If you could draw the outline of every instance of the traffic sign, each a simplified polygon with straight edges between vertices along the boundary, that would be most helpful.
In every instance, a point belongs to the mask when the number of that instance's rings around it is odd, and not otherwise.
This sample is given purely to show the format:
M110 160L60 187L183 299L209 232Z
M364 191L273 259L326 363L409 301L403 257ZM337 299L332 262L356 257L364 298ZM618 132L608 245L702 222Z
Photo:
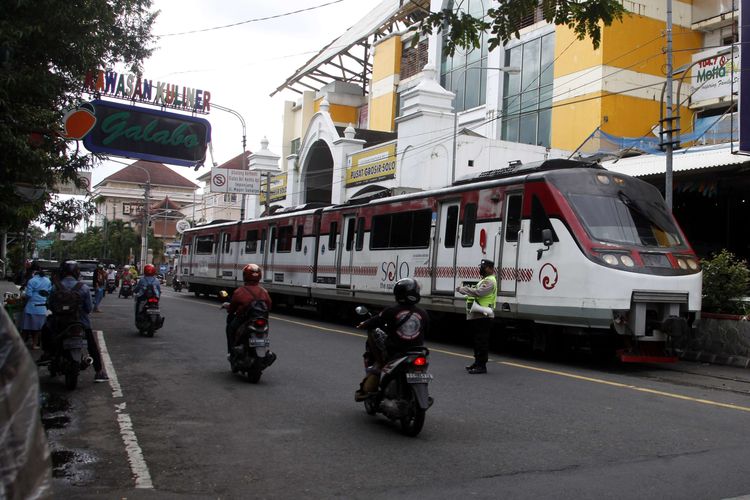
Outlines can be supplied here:
M214 193L232 193L258 195L261 189L261 178L259 172L245 170L231 169L225 169L214 167L211 171L210 191Z

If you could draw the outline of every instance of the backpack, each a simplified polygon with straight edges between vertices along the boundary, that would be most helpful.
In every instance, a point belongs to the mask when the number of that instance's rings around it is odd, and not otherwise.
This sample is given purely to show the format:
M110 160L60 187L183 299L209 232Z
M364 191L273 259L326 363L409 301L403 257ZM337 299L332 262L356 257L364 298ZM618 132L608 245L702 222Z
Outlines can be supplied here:
M249 290L253 296L254 301L253 299L249 304L242 312L242 317L244 320L260 318L268 318L269 314L267 303L263 300L257 299L255 292L251 287Z
M81 317L82 299L79 291L84 284L79 281L73 288L67 288L62 285L56 287L52 293L49 300L50 309L58 322L65 323L65 324L80 321Z

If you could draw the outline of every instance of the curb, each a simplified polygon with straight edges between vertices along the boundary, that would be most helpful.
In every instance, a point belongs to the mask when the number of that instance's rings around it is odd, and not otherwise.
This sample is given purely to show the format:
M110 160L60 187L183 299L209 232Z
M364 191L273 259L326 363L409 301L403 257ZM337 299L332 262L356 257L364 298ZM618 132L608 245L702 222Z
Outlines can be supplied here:
M687 361L699 362L743 368L750 368L750 358L742 356L737 356L721 354L717 354L703 351L678 351L680 359Z

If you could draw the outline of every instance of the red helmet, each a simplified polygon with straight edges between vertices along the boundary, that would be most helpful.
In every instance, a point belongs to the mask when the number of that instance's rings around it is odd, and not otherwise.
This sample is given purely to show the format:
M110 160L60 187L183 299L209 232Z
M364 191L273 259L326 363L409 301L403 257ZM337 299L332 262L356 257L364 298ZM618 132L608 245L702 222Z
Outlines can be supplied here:
M144 275L147 276L153 276L156 274L156 270L154 265L150 264L146 264L144 267Z
M262 271L261 267L256 264L251 263L246 265L243 269L243 280L247 283L253 284L257 284L261 280L262 276Z

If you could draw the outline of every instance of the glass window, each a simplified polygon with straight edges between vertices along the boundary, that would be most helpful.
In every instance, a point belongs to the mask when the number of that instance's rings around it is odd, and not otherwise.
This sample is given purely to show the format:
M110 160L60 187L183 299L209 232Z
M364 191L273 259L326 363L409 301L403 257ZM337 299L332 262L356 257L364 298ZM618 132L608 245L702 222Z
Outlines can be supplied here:
M519 194L509 195L506 208L506 222L505 241L512 242L518 241L518 233L521 228L521 221L522 195Z
M550 220L545 211L541 202L535 194L532 198L532 208L530 230L529 241L533 243L543 242L542 233L543 229L551 229L553 236L553 241L559 241L555 233Z
M272 253L275 251L275 247L277 238L277 230L276 226L272 226L270 229L270 237L269 248L269 252Z
M266 238L267 234L266 229L263 229L261 233L261 244L260 249L261 253L263 253L265 249Z
M276 250L279 252L290 252L292 246L293 228L292 224L287 226L282 226L278 228L278 240Z
M443 239L445 248L455 248L456 236L458 224L458 219L459 207L455 205L449 207L446 213L445 230Z
M257 249L258 235L258 229L248 230L246 234L245 247L245 253L256 253Z
M197 236L195 243L195 254L212 254L214 251L214 235L205 235L203 236Z
M472 203L473 204L467 204L464 209L464 217L461 242L463 247L469 247L473 246L477 212L477 205Z
M360 251L363 249L364 236L365 230L365 219L361 217L357 219L356 239L355 250Z
M295 251L297 251L298 252L302 250L303 238L304 234L304 225L298 225L297 228L296 240L295 247Z
M346 232L345 247L346 251L352 251L353 245L355 234L355 218L350 218L347 222Z
M332 221L329 227L329 231L328 246L329 250L335 250L336 246L336 241L338 229L338 221Z
M401 212L376 216L372 218L371 249L406 248L428 248L431 227L432 211L428 209L415 212Z
M231 241L230 240L230 235L227 233L223 233L222 238L222 252L226 254L227 252L229 254Z

